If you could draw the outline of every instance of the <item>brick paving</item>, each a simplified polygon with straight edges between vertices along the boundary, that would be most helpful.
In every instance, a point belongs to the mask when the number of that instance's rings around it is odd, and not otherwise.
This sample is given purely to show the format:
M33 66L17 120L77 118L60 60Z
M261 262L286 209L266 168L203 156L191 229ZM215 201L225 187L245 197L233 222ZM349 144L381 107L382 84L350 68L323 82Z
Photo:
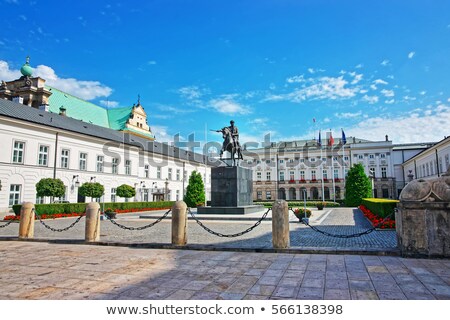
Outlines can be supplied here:
M433 259L408 259L390 256L377 256L334 254L300 254L160 249L151 249L22 241L2 241L0 249L0 300L25 299L87 299L152 300L253 299L306 299L349 300L368 299L399 300L450 299L450 261Z
M395 231L380 230L360 237L346 239L327 236L317 232L298 222L294 215L290 212L290 242L292 248L307 248L313 250L327 249L332 250L353 250L362 251L366 250L379 251L393 250L397 245ZM218 237L207 232L190 218L188 226L188 244L200 246L213 246L217 248L254 249L272 249L272 227L269 214L268 219L262 222L257 228L246 234L236 238ZM336 208L322 211L314 211L310 221L311 225L331 234L348 235L359 233L371 228L370 224L358 209L346 208ZM101 221L101 241L126 244L164 244L169 245L171 241L171 231L170 216L160 223L150 228L139 231L131 231L122 229L114 225L109 221ZM244 216L233 216L220 217L214 216L197 216L208 227L217 232L228 235L243 231L254 225L264 212ZM35 239L49 239L84 240L84 217L80 222L72 228L64 232L54 232L47 229L37 221L35 225ZM160 211L145 215L154 219L141 219L135 214L119 215L116 221L123 225L133 227L145 226L153 222L155 218L162 216L165 211ZM71 224L76 218L45 220L45 223L54 228L63 228ZM0 241L3 236L17 237L19 224L15 223L0 229Z

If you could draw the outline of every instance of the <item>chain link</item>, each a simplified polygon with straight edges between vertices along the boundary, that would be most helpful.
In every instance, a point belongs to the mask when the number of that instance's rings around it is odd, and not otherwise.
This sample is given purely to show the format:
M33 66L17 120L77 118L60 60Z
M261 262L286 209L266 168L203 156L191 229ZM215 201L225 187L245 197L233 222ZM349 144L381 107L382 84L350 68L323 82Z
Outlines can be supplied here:
M14 220L15 219L12 219L10 220L4 224L2 225L0 225L0 228L4 228L10 225Z
M262 221L267 217L268 212L272 210L270 207L263 215L253 226L249 228L244 231L234 234L224 234L216 232L205 226L194 214L190 209L191 208L187 208L188 211L196 222L205 230L211 234L221 237L232 238L241 236L251 231L255 228L260 225Z
M164 215L159 218L154 222L144 226L138 227L129 227L118 223L109 217L105 214L105 217L113 224L117 226L122 229L135 231L138 230L143 230L152 227L166 218L171 211L173 209L169 209L168 211L164 213Z
M41 219L40 215L36 213L34 207L32 210L35 214L35 215L43 226L48 229L54 232L63 232L68 230L75 226L81 219L85 215L80 215L73 223L68 226L69 227L59 229L55 228L52 227L48 225Z
M374 231L395 213L395 212L387 216L380 222L371 228L366 230L365 231L353 234L346 235L342 234L332 234L321 230L314 226L311 226L308 222L307 223L303 217L302 222L303 223L315 231L325 235L328 236L338 238L353 238L362 236L370 233Z

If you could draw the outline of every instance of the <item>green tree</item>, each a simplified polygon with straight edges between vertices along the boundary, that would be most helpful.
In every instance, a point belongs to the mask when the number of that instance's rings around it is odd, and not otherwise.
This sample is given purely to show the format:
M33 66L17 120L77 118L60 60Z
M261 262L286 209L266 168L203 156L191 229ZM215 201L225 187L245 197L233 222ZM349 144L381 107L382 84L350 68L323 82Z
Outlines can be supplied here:
M88 182L82 184L79 188L79 194L86 197L97 198L101 198L104 193L104 186L101 184L97 182L94 183Z
M116 195L120 197L127 198L135 197L136 191L132 186L125 184L121 184L123 185L118 186L116 190Z
M345 188L346 192L345 197L345 202L346 206L359 206L363 198L370 198L372 193L371 182L369 178L364 171L364 167L360 164L355 164L349 171L346 179Z
M205 195L204 186L201 174L196 171L193 171L189 179L189 183L187 187L186 192L184 199L188 207L194 207L205 204Z
M65 193L65 186L62 180L58 179L46 178L42 178L36 185L36 190L37 196L42 197L62 197Z

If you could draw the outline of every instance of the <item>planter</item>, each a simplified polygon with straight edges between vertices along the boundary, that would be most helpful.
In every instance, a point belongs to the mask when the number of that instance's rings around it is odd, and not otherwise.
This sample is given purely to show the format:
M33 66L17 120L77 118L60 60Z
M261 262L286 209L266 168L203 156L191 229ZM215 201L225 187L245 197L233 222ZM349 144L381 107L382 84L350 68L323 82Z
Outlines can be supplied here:
M305 215L303 207L302 209L297 209L293 210L294 214L299 221L301 222L304 217L305 219ZM311 215L311 211L308 209L306 209L306 218L309 218Z
M105 212L104 214L110 219L116 219L116 214L118 213L114 212Z

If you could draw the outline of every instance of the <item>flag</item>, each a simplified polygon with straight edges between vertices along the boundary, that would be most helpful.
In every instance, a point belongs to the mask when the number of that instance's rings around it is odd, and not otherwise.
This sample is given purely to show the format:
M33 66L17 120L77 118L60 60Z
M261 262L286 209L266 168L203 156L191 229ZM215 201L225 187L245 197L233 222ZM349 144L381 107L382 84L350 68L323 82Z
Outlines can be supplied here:
M318 146L322 146L321 135L321 131L319 131L318 141L317 142Z
M347 141L346 140L345 131L344 133L343 129L341 129L342 132L342 136L341 141L343 145L345 145Z
M331 146L334 144L334 139L332 135L332 132L330 132L330 136L328 145Z

